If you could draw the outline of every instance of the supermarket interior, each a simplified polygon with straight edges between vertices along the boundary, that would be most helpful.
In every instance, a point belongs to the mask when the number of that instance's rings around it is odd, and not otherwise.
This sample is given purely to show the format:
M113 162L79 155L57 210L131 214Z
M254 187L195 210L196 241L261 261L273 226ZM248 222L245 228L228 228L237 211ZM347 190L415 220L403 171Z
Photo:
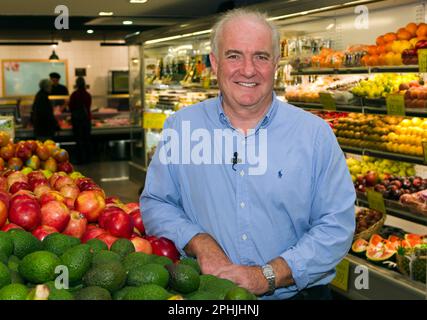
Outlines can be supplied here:
M236 291L237 286L229 281L204 275L194 259L183 257L170 240L146 234L143 226L144 214L139 207L140 194L144 187L148 168L155 154L166 119L178 111L219 94L218 82L210 60L212 28L219 14L231 9L244 7L265 12L280 32L280 56L274 78L274 91L278 99L319 117L329 124L345 157L355 190L355 233L347 255L336 267L336 276L329 285L333 298L339 300L427 300L427 20L427 0L269 0L167 0L45 1L1 0L0 7L0 234L0 299L82 299L160 299L210 300L257 299L252 293ZM52 285L55 275L46 271L37 271L34 265L53 264L56 259L73 268L76 255L82 258L72 273L71 290L60 290ZM76 130L85 121L75 120L75 106L83 94L92 101L83 113L90 129ZM181 286L173 278L183 264L190 266L193 280ZM101 268L114 275L114 281L106 284L99 276ZM37 111L47 98L52 117ZM60 91L54 77L68 90ZM46 78L51 91L43 91ZM69 237L80 238L71 245ZM20 242L32 243L20 249ZM33 237L23 235L22 228ZM175 269L163 267L173 263Z

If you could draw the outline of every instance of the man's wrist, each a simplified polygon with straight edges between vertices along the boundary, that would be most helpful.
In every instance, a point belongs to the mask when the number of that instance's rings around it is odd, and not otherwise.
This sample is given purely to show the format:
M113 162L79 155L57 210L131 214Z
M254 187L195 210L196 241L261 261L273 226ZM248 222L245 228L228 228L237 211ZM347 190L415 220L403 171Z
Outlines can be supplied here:
M276 288L276 275L273 268L270 264L266 264L261 267L262 273L264 277L267 282L267 289L266 294L269 295L273 294Z

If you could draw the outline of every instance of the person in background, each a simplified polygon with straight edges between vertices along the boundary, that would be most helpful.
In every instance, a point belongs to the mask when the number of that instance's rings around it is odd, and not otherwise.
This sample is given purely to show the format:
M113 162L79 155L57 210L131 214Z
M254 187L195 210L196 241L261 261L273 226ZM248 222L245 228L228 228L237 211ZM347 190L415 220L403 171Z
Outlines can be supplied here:
M33 125L35 137L40 140L52 139L56 132L60 130L58 123L54 116L53 111L52 105L48 97L50 93L51 89L51 82L47 79L42 79L39 83L39 90L36 95L32 107L31 118Z
M51 95L64 95L68 96L69 94L67 87L59 83L61 77L59 73L55 72L53 72L49 74L50 79L52 84ZM64 107L66 102L63 98L59 100L52 100L53 107L54 106L59 106Z
M77 77L75 86L76 90L71 94L69 102L69 107L71 114L72 129L77 149L76 156L77 160L76 164L81 164L90 162L91 152L91 108L92 98L90 93L86 89L86 83L83 77Z
M352 242L355 226L354 209L355 191L344 156L329 125L319 117L277 99L273 90L275 73L280 59L280 35L276 27L261 13L244 9L236 9L226 13L213 28L211 35L211 67L217 76L220 96L180 110L166 120L162 138L148 169L144 191L140 199L140 205L147 233L173 240L181 254L196 257L203 274L212 274L232 281L264 299L332 299L328 285L335 276L335 267L347 254ZM223 140L229 137L230 148L218 145L218 131L222 133ZM254 152L260 156L252 162ZM202 161L200 154L201 144L203 155Z

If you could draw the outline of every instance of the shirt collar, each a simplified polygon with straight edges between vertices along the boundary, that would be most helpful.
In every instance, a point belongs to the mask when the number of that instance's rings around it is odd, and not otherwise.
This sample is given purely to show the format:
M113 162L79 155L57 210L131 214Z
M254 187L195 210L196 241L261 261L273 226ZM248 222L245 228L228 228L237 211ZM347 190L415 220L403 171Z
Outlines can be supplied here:
M255 131L257 131L261 128L265 128L271 123L273 118L276 113L278 106L278 105L275 92L273 91L272 95L273 95L272 103L271 104L265 116L260 121L257 125L255 129ZM219 119L221 123L230 127L233 128L233 127L229 119L225 114L222 105L223 97L221 93L219 93L217 106L218 114Z

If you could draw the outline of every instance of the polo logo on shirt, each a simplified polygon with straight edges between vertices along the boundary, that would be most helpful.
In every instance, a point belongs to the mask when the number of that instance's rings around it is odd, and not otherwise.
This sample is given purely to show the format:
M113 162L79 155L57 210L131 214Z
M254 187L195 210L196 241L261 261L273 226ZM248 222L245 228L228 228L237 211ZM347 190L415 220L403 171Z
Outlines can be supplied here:
M284 170L282 169L278 171L278 178L282 178L283 174L284 174Z

